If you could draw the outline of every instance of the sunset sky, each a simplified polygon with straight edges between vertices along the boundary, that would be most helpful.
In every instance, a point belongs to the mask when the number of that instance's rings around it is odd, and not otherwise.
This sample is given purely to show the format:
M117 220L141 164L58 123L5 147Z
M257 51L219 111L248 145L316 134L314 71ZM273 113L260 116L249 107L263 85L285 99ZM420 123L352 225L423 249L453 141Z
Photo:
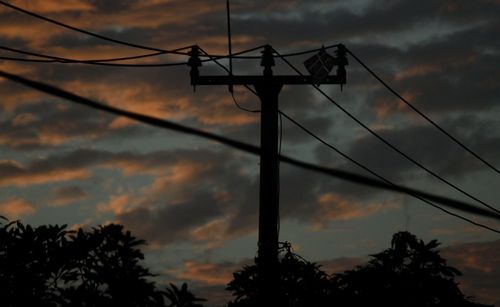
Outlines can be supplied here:
M202 139L154 128L92 110L0 79L0 214L30 224L67 224L70 228L91 227L110 222L120 223L147 242L146 263L160 275L159 282L188 282L196 294L217 303L229 295L223 290L233 271L252 261L257 249L259 158ZM269 43L281 53L304 51L342 42L416 107L490 163L500 168L500 4L498 0L399 1L395 0L288 0L232 0L233 51L240 51ZM320 262L329 274L349 269L388 247L393 233L405 229L425 240L438 239L442 244L442 255L465 274L459 281L465 294L477 297L480 302L500 305L500 236L446 214L411 197L363 187L282 164L281 169L281 215L280 240L292 242L295 251L309 260ZM236 108L226 86L200 86L193 92L187 66L130 68L56 63L31 63L0 60L0 70L42 81L113 106L157 117L259 145L259 115ZM9 3L79 28L121 40L163 49L173 49L197 44L211 54L227 54L225 0L18 0ZM321 85L322 89L357 118L420 163L476 197L500 209L500 175L473 157L391 94L349 56L348 81L342 91L335 85ZM382 175L398 183L477 204L392 151L330 103L311 86L285 86L280 96L280 109L325 140ZM82 60L120 57L151 53L90 37L34 18L0 5L0 46ZM363 174L368 174L283 119L282 153L302 160ZM235 74L261 74L260 60L240 59L233 62ZM245 88L235 87L237 103L251 109L259 108L259 99ZM162 55L125 63L157 63L186 62L188 57L180 55ZM214 63L204 63L200 74L225 74ZM500 222L455 212L499 230ZM275 74L295 74L283 62L276 58ZM305 74L303 63L311 54L288 58ZM0 50L0 57L23 57L27 56Z

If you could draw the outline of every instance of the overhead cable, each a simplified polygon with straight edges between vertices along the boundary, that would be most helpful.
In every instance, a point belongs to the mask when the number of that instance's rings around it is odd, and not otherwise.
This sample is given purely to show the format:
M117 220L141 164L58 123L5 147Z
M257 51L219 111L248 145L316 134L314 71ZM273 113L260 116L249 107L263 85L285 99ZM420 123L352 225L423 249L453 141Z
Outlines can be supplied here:
M163 54L158 52L149 54L114 58L101 59L83 60L69 58L49 55L38 53L0 45L1 50L42 58L49 60L15 58L7 57L0 57L1 59L17 61L35 62L44 63L52 63L75 64L83 64L105 66L130 67L154 67L177 66L187 65L187 62L165 63L146 63L142 64L136 63L111 63L113 62L144 58Z
M187 52L181 52L192 47L191 45L170 50L133 43L109 37L79 28L45 16L36 13L4 1L0 0L0 4L22 13L26 14L32 17L51 23L67 29L103 40L130 47L146 50L155 51L159 54L169 54L188 55ZM285 54L281 56L288 57L297 56L306 54L316 52L322 49L328 49L337 47L339 44L332 44L321 48L318 48ZM245 56L241 55L255 50L261 48L261 46L253 48L232 54L232 58L239 59L260 59L262 56ZM213 58L223 59L229 57L229 55L209 55ZM151 54L148 56L152 56L155 54Z
M124 45L130 47L166 53L181 54L185 54L178 51L187 49L192 46L183 47L171 50L165 50L157 48L141 45L120 40L108 37L92 32L81 29L61 22L50 18L19 7L4 1L0 0L0 4L10 8L28 15L62 27L90 36L92 36L100 39L118 44Z
M172 130L212 140L233 148L256 155L260 155L261 151L259 147L215 134L192 128L161 119L109 106L75 94L50 85L5 72L0 70L0 76L10 80L51 95L68 100L72 102L113 114L126 117L151 126ZM500 214L483 209L460 200L456 200L407 187L399 185L391 185L382 181L349 172L317 165L302 161L282 155L277 156L281 161L295 166L301 168L363 185L386 190L404 193L411 195L415 194L428 200L436 202L454 209L482 216L500 220Z
M424 113L406 99L390 86L378 75L371 69L360 59L350 50L347 47L347 52L362 66L377 80L388 90L409 107L427 121L444 134L453 141L480 161L498 174L500 174L500 170L480 156L474 151L443 128Z
M343 157L364 170L381 180L385 182L394 186L396 185L395 183L378 174L364 165L357 161L327 142L322 139L305 127L296 121L285 113L279 109L280 128L282 125L282 115L286 118L291 122L308 134L319 141L326 146L335 151ZM460 215L443 208L419 196L415 195L410 195L415 198L445 213L455 217L469 223L479 227L485 229L498 233L500 233L500 231L491 227L477 222L473 220ZM231 93L234 102L237 107L247 112L256 113L260 112L260 110L253 110L242 107L237 101L233 93ZM216 64L217 64L226 71L229 71L223 64L219 63L215 60ZM281 154L281 147L282 127L280 133L279 154ZM245 86L256 95L258 94L249 86Z
M280 116L283 116L287 119L292 123L311 136L320 142L324 145L333 150L343 157L349 161L372 175L385 182L394 186L396 185L395 183L382 176L358 161L348 155L329 143L324 140L295 120L282 111L280 110ZM422 197L418 196L419 195L409 194L413 197L416 198L425 203L445 213L467 222L476 226L489 230L500 234L500 230L495 229L489 226L482 224L460 215L443 208Z
M420 168L424 170L431 175L454 189L459 192L476 201L484 206L497 213L500 213L500 210L499 210L474 196L447 180L428 168L405 153L399 149L383 137L381 136L362 122L333 99L316 85L311 83L311 87L312 86L329 101L333 104L348 116L370 133L393 150ZM289 65L292 69L300 75L304 77L304 74L285 58L281 57L283 61ZM279 53L274 49L273 49L276 53L279 57Z

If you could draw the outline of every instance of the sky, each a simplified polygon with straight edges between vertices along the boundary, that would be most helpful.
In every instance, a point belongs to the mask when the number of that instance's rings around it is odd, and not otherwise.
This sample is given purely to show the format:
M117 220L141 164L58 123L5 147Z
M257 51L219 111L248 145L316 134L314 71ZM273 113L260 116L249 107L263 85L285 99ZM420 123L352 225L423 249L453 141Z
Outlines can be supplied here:
M0 79L0 214L30 224L67 224L69 228L92 227L106 223L120 223L149 244L144 248L147 266L159 274L158 283L187 281L197 295L209 298L212 305L229 298L224 288L234 272L252 261L257 249L259 158L202 139L154 128L86 108ZM490 163L500 168L500 20L500 2L496 0L410 1L382 0L328 1L324 0L254 1L232 0L231 11L233 51L240 51L270 43L280 53L304 51L342 42L412 104ZM465 294L475 296L479 302L500 305L500 236L449 215L407 196L360 186L282 164L280 170L280 240L291 242L295 251L307 259L321 263L328 273L341 272L367 260L368 256L389 247L393 232L408 230L426 241L436 239L441 243L442 255L465 274L457 280ZM42 81L109 105L173 121L257 145L260 136L259 115L237 109L226 86L200 86L193 92L187 66L129 68L56 63L29 63L0 60L0 70ZM224 0L65 0L17 0L10 3L79 28L129 42L167 50L197 44L211 54L227 54L226 15ZM500 175L472 156L396 98L349 56L347 83L341 91L338 85L321 85L321 89L363 123L430 170L483 201L499 208ZM477 204L405 159L379 141L308 85L285 86L280 95L280 109L328 142L376 172L397 183ZM138 55L150 52L107 42L56 26L0 5L0 46L83 60ZM366 173L283 118L281 153L306 161L366 175ZM234 59L234 74L261 74L259 59ZM250 109L260 109L260 100L245 88L235 87L235 101ZM126 63L167 63L188 61L183 55L162 55ZM226 73L213 63L204 63L200 70L202 76ZM480 223L500 229L500 222L457 212ZM296 73L277 58L274 74ZM314 53L288 59L305 74L303 62ZM23 57L3 50L0 56Z

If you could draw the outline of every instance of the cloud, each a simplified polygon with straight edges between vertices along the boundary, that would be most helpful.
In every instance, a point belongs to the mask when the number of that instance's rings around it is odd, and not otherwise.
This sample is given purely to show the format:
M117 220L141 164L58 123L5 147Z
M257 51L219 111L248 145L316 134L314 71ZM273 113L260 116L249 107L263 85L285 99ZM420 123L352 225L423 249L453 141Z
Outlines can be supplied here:
M242 268L243 264L249 264L251 260L244 260L237 263L212 263L206 262L188 261L184 263L184 269L176 273L176 278L183 280L190 280L210 286L221 285L226 285L233 278L232 273Z
M217 263L211 262L202 262L194 260L185 261L181 268L169 271L165 273L172 278L180 282L189 282L189 286L192 287L194 293L199 297L207 299L208 303L215 306L219 306L227 303L231 298L231 293L224 289L229 281L233 278L232 273L242 269L245 265L249 265L253 263L253 260L249 259L243 259L239 261L229 262L221 262Z
M25 216L34 214L37 211L34 205L23 199L17 198L12 198L7 200L0 203L0 215L4 216L9 219L17 219Z
M128 211L118 216L118 223L125 225L135 233L153 243L168 244L174 242L184 241L189 238L189 232L195 227L213 218L221 215L222 211L221 207L213 197L205 192L199 192L187 201L172 205L165 203L164 206L158 209L139 208Z
M90 195L78 186L71 185L67 185L69 186L65 186L54 188L51 192L51 197L50 201L49 206L54 206L56 207L63 206L85 199Z
M89 177L89 172L84 169L76 167L63 168L63 167L48 165L53 162L41 161L35 162L27 167L14 161L2 160L0 163L0 186L26 186L51 182L58 182L79 179L84 179Z
M329 192L318 196L317 206L318 206L317 212L313 219L313 227L317 228L321 228L326 226L333 221L343 221L359 219L374 215L380 212L396 208L400 208L398 204L393 202L370 202L367 204L358 203L347 198L345 198L338 194Z
M108 211L112 212L116 215L119 215L127 211L128 207L130 207L130 197L127 195L113 195L115 196L110 196L109 202L105 203L102 203L97 206L97 211L100 212L108 212Z
M344 258L339 258L322 261L317 262L321 265L321 270L322 270L329 274L337 274L342 273L347 270L352 270L357 266L367 262L368 257L342 257Z
M87 11L92 10L92 6L88 1L74 0L68 0L63 3L53 0L48 0L41 2L35 2L24 0L17 0L12 2L12 4L26 9L31 11L35 11L41 14L44 13L57 13L71 11Z
M500 304L500 296L497 290L498 282L500 278L500 240L495 241L472 243L465 243L452 245L443 249L442 252L443 257L447 259L449 264L458 268L464 275L458 278L459 284L465 294L475 296L478 302L492 304L496 305Z

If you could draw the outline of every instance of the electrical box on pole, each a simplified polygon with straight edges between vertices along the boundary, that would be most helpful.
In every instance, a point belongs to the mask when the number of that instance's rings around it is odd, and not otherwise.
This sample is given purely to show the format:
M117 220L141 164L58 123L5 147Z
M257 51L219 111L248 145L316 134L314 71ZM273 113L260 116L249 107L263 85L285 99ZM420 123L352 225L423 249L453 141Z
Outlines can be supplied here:
M261 101L261 124L260 181L259 210L259 228L257 262L259 283L258 296L262 306L279 306L276 290L279 284L278 251L279 196L278 185L279 180L278 153L278 97L283 86L293 84L338 84L342 86L346 83L346 72L345 67L347 63L345 47L339 44L336 57L328 55L324 49L304 63L311 75L305 76L274 75L272 69L275 64L274 59L275 55L271 46L267 45L262 52L261 65L264 69L262 75L238 76L232 74L215 76L201 76L199 69L202 64L198 46L192 47L188 64L191 68L190 74L192 86L205 85L227 85L231 86L238 85L253 86ZM332 77L328 74L337 65L337 74Z

